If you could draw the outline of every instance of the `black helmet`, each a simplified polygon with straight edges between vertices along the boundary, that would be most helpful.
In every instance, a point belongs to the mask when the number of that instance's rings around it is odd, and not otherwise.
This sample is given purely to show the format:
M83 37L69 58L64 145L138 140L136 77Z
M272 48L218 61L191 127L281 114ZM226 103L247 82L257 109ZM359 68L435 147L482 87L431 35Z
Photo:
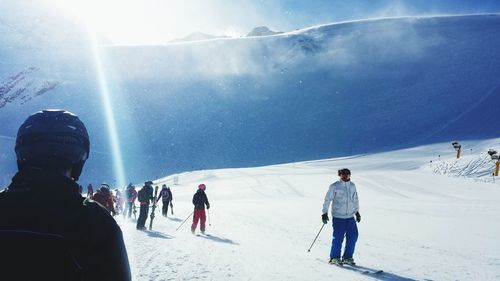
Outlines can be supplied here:
M99 190L104 193L108 193L110 192L110 188L108 184L106 183L102 183Z
M341 176L343 174L347 175L351 175L351 173L349 169L345 168L341 169L339 169L338 172L338 176Z
M72 177L77 181L85 162L88 159L90 147L89 136L84 125L76 115L67 111L61 110L43 110L30 115L19 128L16 140L15 150L19 169L31 164L52 167L60 165L64 165L72 167Z

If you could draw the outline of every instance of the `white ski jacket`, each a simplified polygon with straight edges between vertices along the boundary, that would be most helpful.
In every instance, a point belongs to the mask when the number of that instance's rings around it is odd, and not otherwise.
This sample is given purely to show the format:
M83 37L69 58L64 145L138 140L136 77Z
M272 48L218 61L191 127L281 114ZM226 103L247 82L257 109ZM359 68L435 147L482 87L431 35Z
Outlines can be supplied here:
M346 182L339 180L329 186L329 189L325 196L322 213L324 214L328 212L331 202L333 202L332 207L332 217L337 218L349 218L353 217L355 213L359 211L359 201L356 189L356 185L351 181Z

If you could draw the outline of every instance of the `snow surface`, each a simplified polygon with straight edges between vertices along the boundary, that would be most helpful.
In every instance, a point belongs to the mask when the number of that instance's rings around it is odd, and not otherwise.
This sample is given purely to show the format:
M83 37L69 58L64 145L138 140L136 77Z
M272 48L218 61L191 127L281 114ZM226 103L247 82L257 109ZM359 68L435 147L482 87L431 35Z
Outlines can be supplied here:
M134 223L117 219L123 230L135 280L500 280L500 225L497 220L500 213L500 183L477 181L472 173L467 177L441 176L435 166L441 162L468 162L473 158L478 158L490 148L499 149L500 138L485 141L462 142L465 159L455 160L455 152L449 142L383 153L252 168L209 170L172 175L158 180L154 184L170 184L173 192L175 215L166 219L157 212L153 231L136 231ZM324 196L330 183L336 180L336 170L344 167L350 168L359 193L362 221L358 225L360 234L356 249L355 258L358 264L371 269L384 269L384 274L370 276L327 264L331 242L332 229L330 223L324 228L311 252L307 250L321 226L321 210ZM211 205L209 227L207 222L207 232L212 236L198 236L190 233L190 219L177 231L180 224L192 211L191 199L197 185L202 182L207 184L207 192ZM179 176L179 185L172 185L174 176Z

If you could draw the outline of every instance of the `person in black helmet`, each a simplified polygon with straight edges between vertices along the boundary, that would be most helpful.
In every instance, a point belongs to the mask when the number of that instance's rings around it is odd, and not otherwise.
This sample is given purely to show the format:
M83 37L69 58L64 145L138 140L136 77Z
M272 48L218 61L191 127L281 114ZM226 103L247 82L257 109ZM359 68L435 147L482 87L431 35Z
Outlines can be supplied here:
M78 191L79 186L77 182L85 162L89 155L89 136L84 125L76 115L62 110L44 110L30 115L19 129L15 146L18 170L7 189L0 194L0 274L4 280L131 280L130 268L121 230L106 209L92 200L83 198Z
M137 198L140 203L140 211L136 226L137 230L144 230L146 229L145 225L147 218L149 210L149 205L154 202L155 198L153 192L152 181L146 181L144 185L141 190L137 193Z

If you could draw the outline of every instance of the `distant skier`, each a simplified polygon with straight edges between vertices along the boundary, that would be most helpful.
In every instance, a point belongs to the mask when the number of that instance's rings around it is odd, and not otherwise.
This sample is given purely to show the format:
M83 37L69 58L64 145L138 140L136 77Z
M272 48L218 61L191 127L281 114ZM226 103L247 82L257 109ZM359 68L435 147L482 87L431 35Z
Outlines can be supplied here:
M92 198L92 197L94 193L92 184L89 184L87 187L87 198Z
M173 200L172 193L170 189L171 188L164 184L162 186L162 190L161 190L159 195L157 199L156 198L157 203L160 199L161 197L163 205L162 206L162 214L164 217L168 217L168 206L173 207L172 200Z
M107 183L102 183L99 190L93 195L93 200L99 203L109 211L112 215L116 214L114 207L113 197L111 192Z
M122 212L123 212L124 198L123 194L122 193L119 189L116 189L115 192L115 209L118 215L119 214Z
M206 184L199 184L197 192L193 195L192 203L194 204L194 208L193 221L191 228L191 232L194 233L197 227L198 221L200 221L200 229L203 234L205 233L205 223L206 221L205 204L207 209L209 209L210 205L207 197L205 192L206 188Z
M356 222L360 222L361 218L359 211L359 201L356 186L350 179L351 173L349 169L344 168L338 171L339 180L329 186L329 189L325 196L322 213L322 220L324 224L328 223L328 210L332 202L332 214L333 236L332 245L330 255L330 263L340 265L342 264L355 265L353 257L355 247L358 237L358 231ZM346 243L342 260L340 255L344 237L346 238Z
M125 193L127 204L125 205L124 216L125 216L128 210L128 218L131 218L131 215L134 208L135 201L137 197L137 191L135 190L135 186L130 183L127 187Z
M146 181L144 186L142 188L138 193L137 196L138 200L140 203L140 212L136 227L138 230L142 230L146 229L145 224L148 215L150 202L152 203L155 199L153 193L152 181Z

